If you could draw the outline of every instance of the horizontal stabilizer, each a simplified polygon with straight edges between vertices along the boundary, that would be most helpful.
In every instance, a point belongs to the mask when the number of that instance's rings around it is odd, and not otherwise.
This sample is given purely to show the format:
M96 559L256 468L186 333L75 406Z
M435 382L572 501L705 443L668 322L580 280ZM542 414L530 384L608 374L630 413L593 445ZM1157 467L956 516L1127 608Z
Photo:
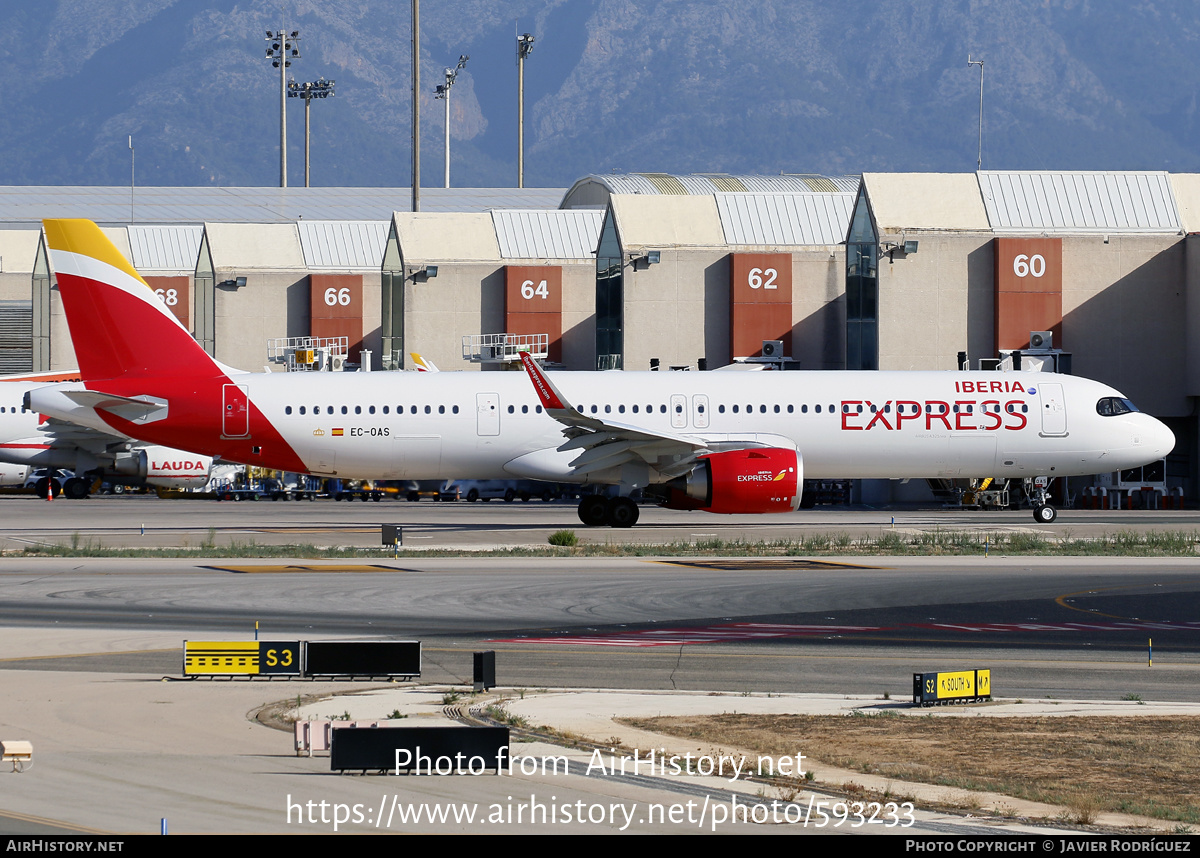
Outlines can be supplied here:
M141 424L154 422L167 418L168 404L167 400L157 397L127 397L88 390L63 391L64 396L79 405L98 410L102 410L128 421Z

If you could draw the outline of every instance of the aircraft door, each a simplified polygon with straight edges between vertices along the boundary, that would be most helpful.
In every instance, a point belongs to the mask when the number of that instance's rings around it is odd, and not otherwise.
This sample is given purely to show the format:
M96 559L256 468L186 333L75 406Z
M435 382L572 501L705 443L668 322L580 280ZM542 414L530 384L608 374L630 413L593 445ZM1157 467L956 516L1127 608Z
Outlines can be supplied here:
M223 414L222 431L223 437L232 438L240 438L249 436L248 420L249 416L249 400L247 388L241 385L231 384L224 384L223 389Z
M670 398L671 426L677 429L686 428L688 423L687 400L686 396L681 394L672 394Z
M477 436L496 436L500 434L500 399L498 393L477 393Z
M692 396L692 420L694 428L699 429L704 429L708 428L709 422L709 415L708 411L709 407L707 395L701 394L696 394Z
M1068 434L1063 386L1059 383L1043 383L1038 386L1042 416L1042 435L1064 435Z

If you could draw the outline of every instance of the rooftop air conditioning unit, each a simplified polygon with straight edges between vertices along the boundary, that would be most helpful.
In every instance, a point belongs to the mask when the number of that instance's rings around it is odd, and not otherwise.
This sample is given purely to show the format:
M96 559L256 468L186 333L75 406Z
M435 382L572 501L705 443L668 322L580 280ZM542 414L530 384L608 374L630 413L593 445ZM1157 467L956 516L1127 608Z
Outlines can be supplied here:
M1030 350L1050 351L1053 347L1051 331L1031 331L1029 340Z
M783 341L779 340L762 340L761 353L764 358L781 358L784 356L783 351Z

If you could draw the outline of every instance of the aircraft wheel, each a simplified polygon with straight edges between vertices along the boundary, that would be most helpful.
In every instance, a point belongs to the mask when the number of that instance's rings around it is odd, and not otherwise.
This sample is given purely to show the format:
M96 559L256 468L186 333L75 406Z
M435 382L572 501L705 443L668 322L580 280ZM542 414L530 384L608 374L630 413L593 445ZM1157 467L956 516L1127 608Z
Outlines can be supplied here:
M1049 524L1055 521L1057 517L1057 511L1053 506L1046 505L1044 506L1038 506L1034 507L1033 512L1034 520L1041 524Z
M67 480L64 486L64 493L67 498L76 500L83 499L88 497L90 487L88 481L80 478L72 478Z
M125 493L127 487L122 484L118 483L112 485L112 493L119 495Z
M640 513L637 504L628 497L614 497L607 502L607 519L609 524L614 527L624 528L631 527L637 522Z
M590 527L601 526L607 522L608 514L608 504L606 498L596 495L585 495L581 500L578 506L578 515L583 524Z

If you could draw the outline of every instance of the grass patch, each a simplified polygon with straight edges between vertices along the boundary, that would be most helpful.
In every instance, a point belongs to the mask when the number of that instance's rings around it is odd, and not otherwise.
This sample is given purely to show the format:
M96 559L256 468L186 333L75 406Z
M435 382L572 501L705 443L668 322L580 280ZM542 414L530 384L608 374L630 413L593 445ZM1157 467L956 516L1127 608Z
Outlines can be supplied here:
M28 545L7 555L62 557L129 557L347 559L406 557L470 556L475 557L683 556L690 557L877 556L981 556L985 554L1067 556L1196 556L1200 532L1171 531L1145 532L1122 531L1089 538L1051 537L1019 530L1009 533L935 530L911 533L883 530L877 535L853 536L845 532L807 534L794 539L752 541L715 538L658 544L580 542L574 530L561 530L550 535L546 546L524 546L477 551L466 549L400 549L368 547L320 547L312 544L260 545L253 540L217 544L217 533L211 529L199 545L151 548L105 547L96 539L82 540L76 532L67 543Z
M808 768L817 763L891 777L935 783L973 791L988 791L1064 807L1062 818L1081 823L1093 821L1098 813L1109 811L1137 814L1189 825L1200 823L1200 784L1194 775L1200 766L1200 719L1191 716L1103 717L865 717L778 715L726 715L704 717L621 719L633 727L704 742L714 739L775 757L805 753Z

